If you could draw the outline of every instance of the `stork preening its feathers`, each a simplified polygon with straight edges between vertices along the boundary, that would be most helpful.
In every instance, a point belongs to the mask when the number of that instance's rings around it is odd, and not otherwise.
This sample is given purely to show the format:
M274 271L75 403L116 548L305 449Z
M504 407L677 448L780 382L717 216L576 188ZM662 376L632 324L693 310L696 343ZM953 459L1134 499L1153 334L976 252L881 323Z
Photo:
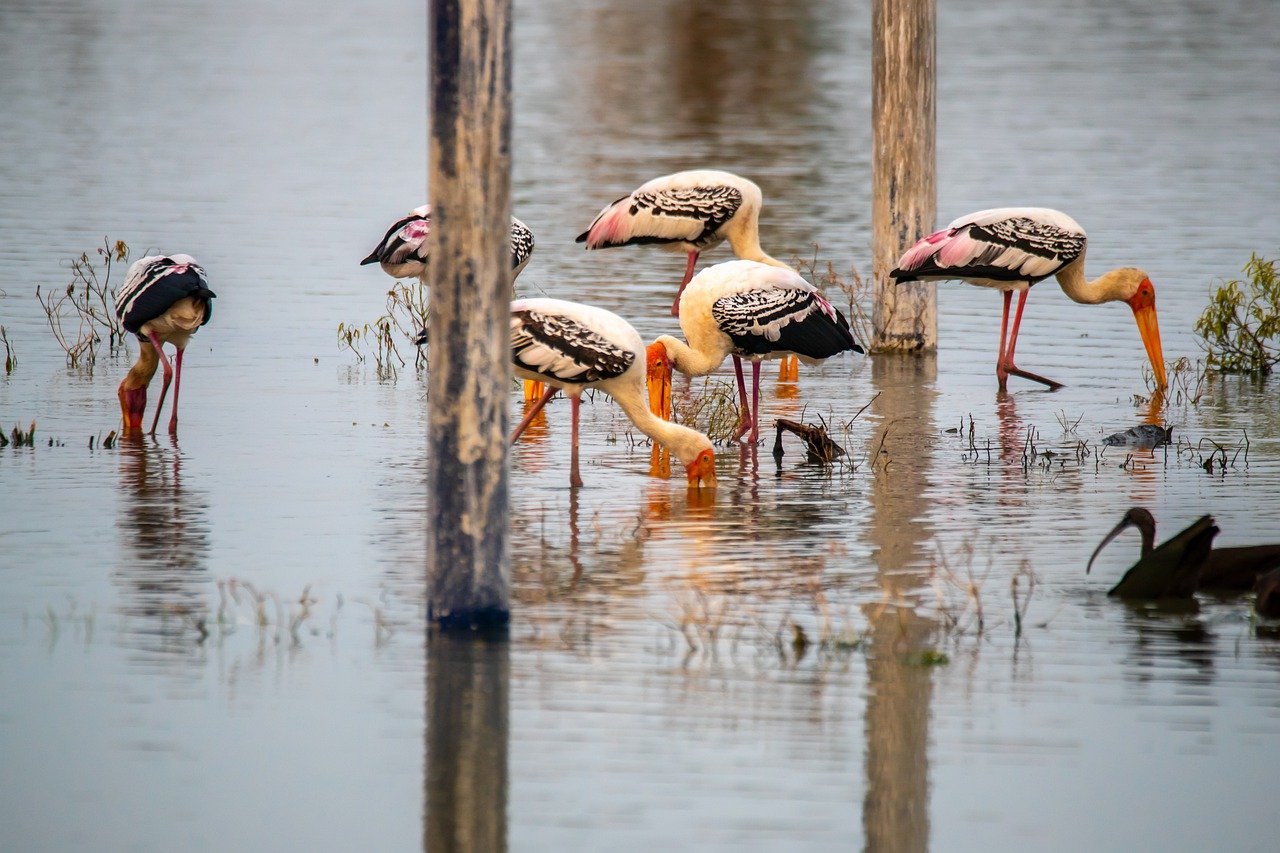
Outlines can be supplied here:
M716 486L713 445L703 434L659 417L646 408L645 348L637 331L620 317L604 309L556 299L536 298L511 302L511 335L512 361L518 377L545 382L548 387L511 435L513 444L557 389L571 399L572 415L570 485L582 486L578 461L579 399L586 388L597 388L612 397L639 430L666 447L685 465L689 487Z
M378 263L387 274L395 278L424 277L429 251L427 244L431 226L431 205L422 205L394 223L371 253L361 261L361 265ZM534 248L533 232L521 221L512 216L509 241L512 255L512 282L516 279L528 263Z
M117 390L123 417L123 428L126 433L140 431L146 407L146 389L159 364L163 364L163 385L150 432L154 434L171 380L174 384L173 408L168 431L176 435L182 361L185 348L191 335L210 320L214 294L209 288L204 269L189 255L178 254L171 256L147 256L129 266L125 281L116 296L116 313L125 329L139 338L140 350L138 358ZM167 341L176 347L175 368L162 350Z
M1083 276L1087 237L1083 229L1067 214L1048 208L1014 208L984 210L958 218L944 229L923 238L903 254L890 274L898 283L957 279L1004 292L1004 304L997 372L999 387L1004 390L1008 375L1020 376L1056 389L1062 384L1016 367L1014 357L1020 320L1031 285L1055 275L1064 293L1075 302L1093 304L1123 300L1131 308L1160 389L1167 385L1156 311L1154 287L1146 273L1136 268L1118 268L1090 282ZM1011 298L1016 289L1019 299L1007 347L1005 342Z

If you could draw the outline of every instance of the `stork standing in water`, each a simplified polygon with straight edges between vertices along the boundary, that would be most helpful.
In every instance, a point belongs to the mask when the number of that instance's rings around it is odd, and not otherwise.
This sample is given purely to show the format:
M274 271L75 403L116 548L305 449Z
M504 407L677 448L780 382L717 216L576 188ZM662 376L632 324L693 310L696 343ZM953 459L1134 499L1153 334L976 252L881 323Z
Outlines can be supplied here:
M511 302L511 333L512 359L517 376L544 381L548 387L514 431L511 438L513 444L536 415L557 390L562 390L571 400L572 412L570 485L581 487L578 444L580 396L588 388L596 388L612 397L639 430L666 447L685 465L689 487L716 486L713 449L710 440L700 432L662 419L646 408L645 348L639 335L629 323L611 312L595 307L556 299L536 298Z
M414 209L406 216L393 223L379 243L369 255L361 261L361 265L379 264L385 273L394 278L416 278L425 281L429 251L427 243L431 226L431 206L427 204ZM512 284L529 262L534 248L534 234L524 223L512 216L509 240L512 262ZM525 400L534 399L543 392L541 383L525 382ZM428 342L428 329L424 327L414 338L414 343L419 346Z
M190 336L211 318L211 300L216 295L209 289L204 269L189 255L177 254L172 256L149 256L132 263L116 299L116 313L125 329L139 338L140 350L138 359L122 381L118 391L126 434L141 431L146 404L146 389L159 364L163 364L163 385L150 432L154 435L171 380L175 386L169 432L176 435L181 371L184 351ZM163 351L165 341L176 346L175 368Z
M711 374L731 353L734 357L742 415L736 439L750 431L750 442L758 440L759 374L760 360L795 355L812 364L846 351L864 352L854 339L847 319L795 271L740 259L709 267L690 281L681 298L680 325L688 343L668 335L660 336L646 351L651 410L668 419L671 413L671 376L674 369L691 376ZM740 357L752 360L752 396L748 404Z
M1075 302L1089 304L1122 301L1130 306L1160 389L1167 385L1155 304L1155 289L1146 273L1136 268L1116 268L1089 282L1083 275L1087 238L1084 230L1069 215L1053 209L1028 207L985 210L958 218L945 228L922 239L904 253L890 274L898 283L958 279L1004 292L1000 346L996 370L1000 389L1005 389L1008 375L1020 376L1056 389L1062 384L1016 367L1014 359L1018 330L1031 285L1055 275L1064 293ZM1007 348L1005 342L1012 292L1020 293Z

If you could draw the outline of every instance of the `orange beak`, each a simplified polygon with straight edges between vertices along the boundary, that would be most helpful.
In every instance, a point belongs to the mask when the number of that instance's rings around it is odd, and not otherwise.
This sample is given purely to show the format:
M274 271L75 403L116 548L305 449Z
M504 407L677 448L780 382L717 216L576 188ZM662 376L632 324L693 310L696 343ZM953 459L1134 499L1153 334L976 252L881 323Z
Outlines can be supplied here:
M524 396L525 402L536 401L541 397L545 389L543 383L539 381L526 379L523 384Z
M665 347L659 343L654 343L647 348L646 358L647 366L647 387L651 412L665 420L671 420L672 408L671 395L672 367L670 359Z
M715 462L713 450L708 449L701 451L693 462L686 466L688 485L689 489L699 489L704 488L712 489L717 486L717 480L715 472Z
M1127 301L1133 312L1139 332L1153 369L1158 389L1167 388L1167 382L1155 303L1154 287L1148 279L1143 281L1135 295Z

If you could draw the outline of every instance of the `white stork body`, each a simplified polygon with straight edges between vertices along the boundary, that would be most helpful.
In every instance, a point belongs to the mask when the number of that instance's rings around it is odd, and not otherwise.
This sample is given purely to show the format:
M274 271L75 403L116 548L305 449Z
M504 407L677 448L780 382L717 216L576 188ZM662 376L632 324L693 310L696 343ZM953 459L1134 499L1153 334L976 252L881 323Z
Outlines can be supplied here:
M116 312L124 328L141 340L139 356L118 389L126 433L141 430L146 401L146 389L160 362L164 368L162 390L151 429L154 434L170 383L175 382L173 407L168 432L176 434L182 360L185 348L192 334L211 319L211 300L216 295L209 289L204 269L190 255L176 254L172 256L147 256L133 263L127 272L125 281L116 296ZM162 350L166 341L176 347L176 370Z
M1030 287L1045 278L1056 276L1062 289L1075 302L1092 304L1123 300L1131 306L1160 388L1166 385L1153 286L1144 271L1128 267L1113 270L1092 281L1085 280L1084 270L1087 236L1077 222L1063 212L1047 208L1015 207L985 210L957 218L944 229L923 238L904 253L890 275L899 282L960 279L978 286L997 289L1005 293L997 371L999 387L1004 390L1008 374L1021 376L1057 389L1062 384L1015 367L1014 356L1019 326ZM1005 342L1012 292L1019 291L1019 300L1007 348Z
M561 390L571 399L572 413L571 486L582 486L578 465L578 435L580 396L588 388L596 388L614 398L638 430L667 447L685 465L690 486L715 485L714 456L711 443L704 434L657 417L645 406L645 348L637 331L622 318L604 309L556 299L537 298L516 300L511 303L511 331L512 359L516 374L524 379L545 382L549 387L512 434L513 444L556 390Z
M847 320L815 288L794 271L740 259L712 266L695 276L681 296L680 324L688 343L664 334L648 350L652 407L664 417L670 414L670 377L673 369L692 376L709 374L729 355L733 355L743 415L737 438L750 430L753 443L758 437L759 363L765 359L794 355L812 365L844 351L864 352L854 339ZM748 405L740 358L750 359L753 364L752 398Z
M686 271L672 309L672 316L678 316L681 294L690 280L699 254L728 240L736 257L786 268L783 264L763 252L759 244L758 221L762 200L760 188L752 181L728 172L713 170L691 170L653 179L603 209L588 229L575 239L589 250L636 244L655 244L669 250L688 253Z
M422 277L425 273L428 256L427 238L430 232L431 205L423 205L415 209L392 225L372 252L361 261L361 265L379 263L386 274L396 278ZM512 254L513 282L529 262L534 246L534 239L531 230L519 220L512 216L510 236L510 245Z

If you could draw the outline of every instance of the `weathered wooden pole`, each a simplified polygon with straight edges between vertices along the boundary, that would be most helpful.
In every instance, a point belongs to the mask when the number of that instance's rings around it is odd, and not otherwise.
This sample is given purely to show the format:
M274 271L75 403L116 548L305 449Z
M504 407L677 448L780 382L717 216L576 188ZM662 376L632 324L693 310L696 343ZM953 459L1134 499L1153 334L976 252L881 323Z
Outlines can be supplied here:
M510 263L509 255L511 70L510 65L511 0L429 0L430 102L429 180L432 220L429 274L433 330L429 368L428 579L429 618L441 629L505 628L509 617L509 559L507 513L507 410L511 376L509 335Z
M935 0L875 0L873 14L872 98L873 150L872 270L875 287L873 348L892 351L933 350L937 342L936 285L930 282L895 285L888 275L904 248L933 230L936 215Z

